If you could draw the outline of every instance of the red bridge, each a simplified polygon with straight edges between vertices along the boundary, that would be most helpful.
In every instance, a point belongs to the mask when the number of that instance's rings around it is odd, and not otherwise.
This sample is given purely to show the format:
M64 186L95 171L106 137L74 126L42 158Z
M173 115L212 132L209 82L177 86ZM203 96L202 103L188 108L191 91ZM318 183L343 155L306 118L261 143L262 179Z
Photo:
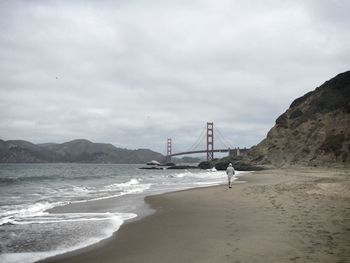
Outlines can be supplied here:
M238 148L233 148L227 147L229 148L214 149L214 129L218 132L219 138L224 145L227 146L226 144L229 143L224 137L220 131L215 127L213 122L207 122L206 129L204 129L199 137L192 147L198 147L201 141L202 136L205 134L206 140L206 149L202 150L194 150L194 149L187 151L175 153L172 153L172 139L170 138L167 139L167 149L166 162L171 162L171 157L176 156L192 154L205 153L207 154L207 161L210 161L214 159L214 153L222 153L227 152L231 155L238 156L247 152L245 148L241 150ZM222 142L226 140L226 143ZM206 133L203 132L206 130Z

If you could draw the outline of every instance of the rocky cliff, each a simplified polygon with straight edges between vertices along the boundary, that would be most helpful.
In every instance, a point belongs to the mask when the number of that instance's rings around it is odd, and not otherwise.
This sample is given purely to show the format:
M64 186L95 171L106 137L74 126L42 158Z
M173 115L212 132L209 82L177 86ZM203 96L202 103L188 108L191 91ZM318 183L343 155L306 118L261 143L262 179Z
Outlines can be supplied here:
M314 90L293 101L288 110L277 118L275 126L269 131L266 138L256 146L252 147L247 156L253 162L259 164L271 164L277 167L296 164L301 165L350 165L350 70L338 75Z
M18 140L8 141L0 140L0 163L21 163L64 162L77 162L100 163L145 163L152 160L163 160L164 156L162 154L146 149L131 150L114 147L112 144L98 143L94 143L87 140L80 139L60 144L55 143L35 144L25 141Z

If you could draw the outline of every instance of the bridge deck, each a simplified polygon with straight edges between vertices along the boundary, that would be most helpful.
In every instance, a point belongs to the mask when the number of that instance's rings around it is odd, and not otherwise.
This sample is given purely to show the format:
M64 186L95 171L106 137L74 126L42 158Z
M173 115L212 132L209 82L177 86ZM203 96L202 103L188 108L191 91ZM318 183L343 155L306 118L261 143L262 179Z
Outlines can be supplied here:
M195 151L190 151L184 152L174 153L170 155L168 155L168 157L172 157L175 156L191 154L202 153L206 153L209 151L205 150L199 150ZM217 149L215 150L211 150L208 152L228 152L233 149Z

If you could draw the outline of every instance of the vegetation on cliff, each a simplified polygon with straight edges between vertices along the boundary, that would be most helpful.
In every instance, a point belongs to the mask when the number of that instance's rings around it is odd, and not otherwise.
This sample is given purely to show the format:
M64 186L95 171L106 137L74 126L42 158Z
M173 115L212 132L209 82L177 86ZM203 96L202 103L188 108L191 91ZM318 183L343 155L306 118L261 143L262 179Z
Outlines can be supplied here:
M288 110L276 119L276 124L268 133L266 138L260 143L249 151L247 159L253 163L262 164L272 164L276 166L280 166L297 164L306 165L333 165L337 164L346 165L350 164L350 70L338 75L314 90L293 101Z

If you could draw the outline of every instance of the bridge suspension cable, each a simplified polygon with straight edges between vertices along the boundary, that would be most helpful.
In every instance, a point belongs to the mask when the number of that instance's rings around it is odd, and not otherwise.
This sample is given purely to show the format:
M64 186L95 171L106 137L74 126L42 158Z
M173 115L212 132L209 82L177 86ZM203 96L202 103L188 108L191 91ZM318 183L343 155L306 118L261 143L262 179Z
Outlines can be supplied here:
M215 124L214 128L215 132L220 136L216 136L216 138L218 138L221 143L227 148L231 148L231 149L233 148L230 142L225 137L221 132Z
M206 135L205 136L206 129L206 125L205 125L202 130L199 136L193 145L190 147L188 151L192 151L196 149L197 149L198 146L203 142Z

